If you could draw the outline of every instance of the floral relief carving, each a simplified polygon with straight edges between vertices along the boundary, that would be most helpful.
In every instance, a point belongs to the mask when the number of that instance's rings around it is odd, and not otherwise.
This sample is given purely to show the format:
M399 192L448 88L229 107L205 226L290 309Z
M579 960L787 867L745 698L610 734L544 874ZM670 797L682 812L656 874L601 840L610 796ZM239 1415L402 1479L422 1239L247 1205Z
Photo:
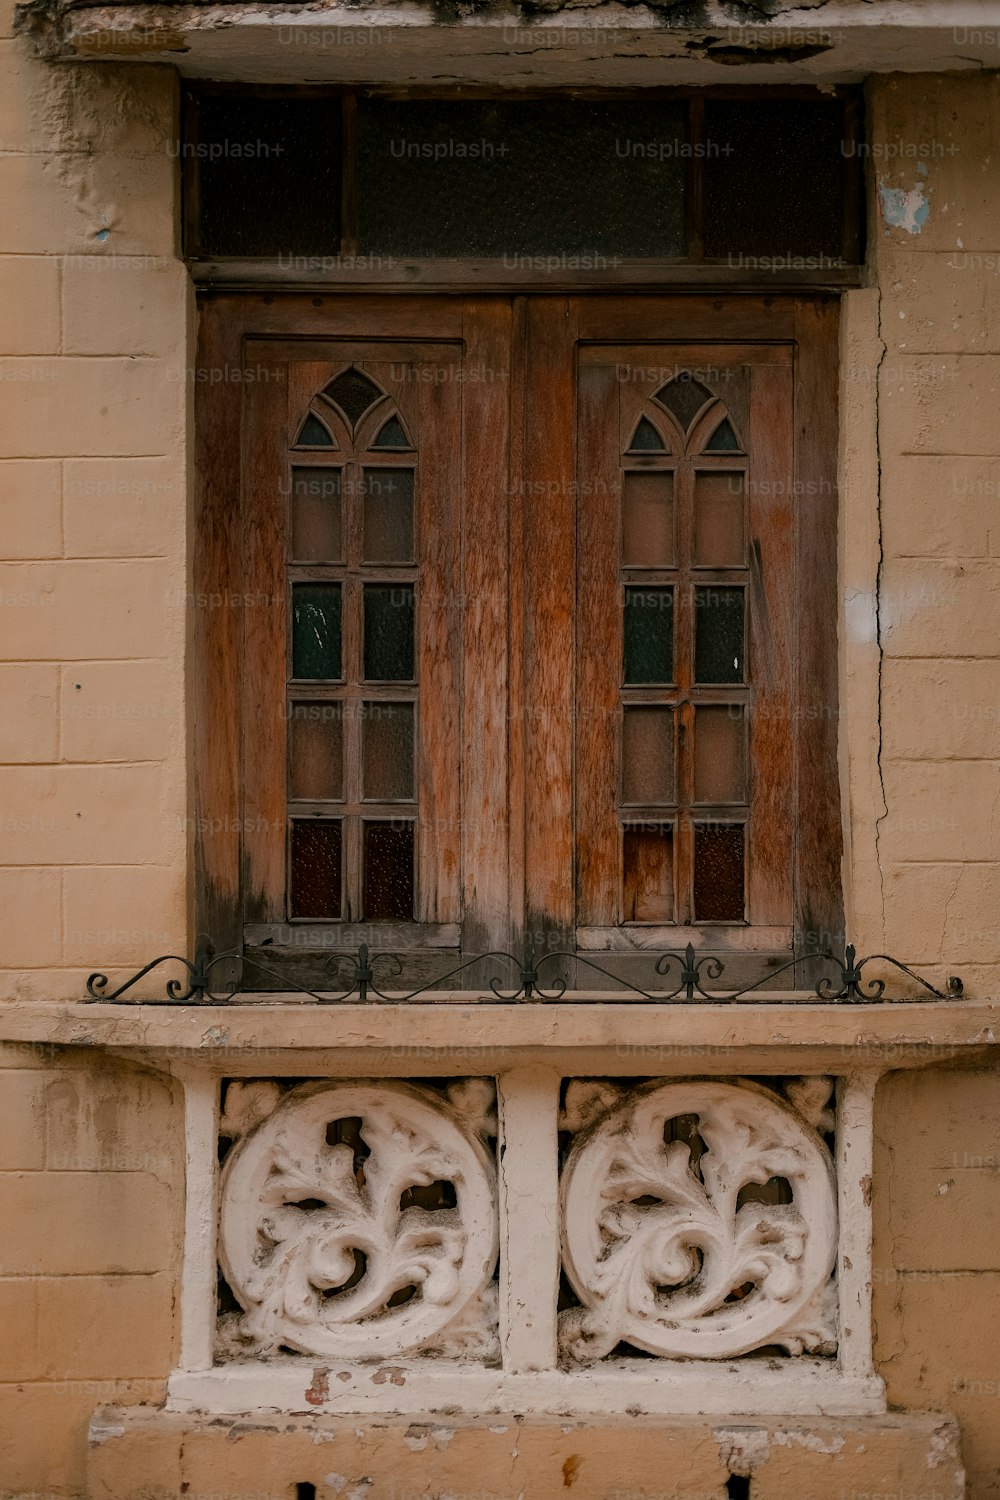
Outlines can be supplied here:
M573 1084L567 1092L564 1125L578 1131L562 1176L562 1247L565 1272L581 1304L560 1314L560 1348L573 1361L601 1360L621 1343L664 1357L725 1359L775 1345L791 1354L836 1352L836 1293L832 1278L837 1248L837 1208L833 1160L819 1130L832 1126L830 1079L790 1083L785 1098L755 1082L702 1080L655 1082L625 1091L603 1081Z
M308 1082L281 1094L277 1085L229 1085L222 1133L235 1141L222 1170L219 1254L223 1274L241 1310L223 1318L222 1343L227 1354L272 1354L280 1350L345 1359L382 1359L416 1352L496 1358L496 1296L492 1278L498 1252L495 1167L484 1138L495 1129L495 1094L492 1082L473 1078L451 1084L442 1092L398 1082Z

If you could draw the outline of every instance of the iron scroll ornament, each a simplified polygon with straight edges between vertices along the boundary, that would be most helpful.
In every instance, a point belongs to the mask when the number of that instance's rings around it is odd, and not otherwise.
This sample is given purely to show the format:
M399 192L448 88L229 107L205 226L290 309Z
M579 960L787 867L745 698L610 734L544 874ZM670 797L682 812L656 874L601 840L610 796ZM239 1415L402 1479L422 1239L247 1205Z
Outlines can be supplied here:
M812 993L821 1001L851 1004L875 1004L885 999L886 981L881 978L865 978L862 971L871 962L884 962L907 976L933 1000L959 999L965 990L960 976L948 976L945 990L937 988L891 955L876 954L857 960L855 947L847 944L842 958L827 950L799 955L754 983L735 990L711 990L705 986L722 978L726 963L716 955L699 954L690 943L682 953L671 951L658 956L653 971L667 981L663 989L649 990L630 984L579 952L551 951L538 958L529 946L521 958L499 950L473 956L413 990L386 992L386 984L404 968L397 954L371 953L364 943L354 952L331 951L325 962L335 987L321 992L305 986L273 966L238 951L217 952L208 944L198 947L194 960L171 954L159 955L109 992L107 974L92 972L85 985L90 1002L117 1003L148 975L164 964L179 964L186 972L186 979L169 978L165 984L165 1004L225 1005L248 991L244 981L256 974L320 1004L379 1001L405 1004L441 987L476 965L492 961L510 964L517 974L507 981L495 974L485 981L492 998L509 1003L560 1001L567 995L567 983L557 976L546 984L540 974L543 964L571 961L609 980L616 990L653 1004L686 1003L737 1003L804 961L831 963L837 973L819 978ZM235 977L223 980L220 975L225 966L235 967ZM130 997L124 1004L164 1003ZM376 965L390 968L376 983ZM352 966L345 978L339 979L339 965ZM608 1003L614 996L578 1003ZM788 1003L758 997L758 1003ZM925 999L920 995L900 997L908 1001Z

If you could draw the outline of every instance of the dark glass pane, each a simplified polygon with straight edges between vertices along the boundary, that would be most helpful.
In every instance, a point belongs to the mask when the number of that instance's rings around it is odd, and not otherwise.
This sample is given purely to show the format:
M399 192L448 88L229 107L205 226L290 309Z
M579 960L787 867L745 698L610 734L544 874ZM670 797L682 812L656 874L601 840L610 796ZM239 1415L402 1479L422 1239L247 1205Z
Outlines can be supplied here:
M683 254L687 127L685 104L679 101L598 102L567 99L547 101L396 101L374 98L360 101L359 184L360 251L402 255L511 257L512 270L526 256L525 269L537 271L571 269L577 256L678 256Z
M707 684L743 682L745 669L744 646L744 593L741 588L719 587L696 589L695 681Z
M362 481L363 501L363 558L365 562L404 562L413 559L413 525L414 473L412 469L385 468L364 468Z
M292 558L301 561L333 562L342 559L341 473L338 468L293 468L291 528L292 532Z
M711 472L701 471L694 475L694 563L699 566L715 567L740 566L745 562L745 524L744 474L720 471Z
M364 862L364 916L366 920L413 921L414 889L414 848L412 823L383 823L372 822L363 824Z
M668 450L661 435L653 425L646 417L642 417L638 423L630 445L629 452L667 452Z
M728 418L725 418L715 430L705 447L705 452L737 452L741 451L739 442Z
M341 105L338 99L280 98L256 91L242 96L201 94L197 99L197 166L200 202L199 243L187 249L202 256L269 257L281 255L337 255L340 245L341 161Z
M656 400L674 415L682 429L686 432L693 419L713 394L702 384L683 372L660 389L656 394Z
M340 821L321 820L295 820L291 828L291 916L299 918L340 919L341 907L342 825Z
M362 372L353 367L339 374L325 387L324 394L338 405L353 427L373 404L383 396L382 390Z
M671 803L675 800L673 711L670 707L650 706L626 706L624 710L622 749L622 801L628 805L650 805Z
M398 416L393 415L381 428L373 445L375 449L384 450L407 449L411 446Z
M626 684L651 684L670 683L673 679L673 589L626 588L624 611L624 680Z
M674 514L673 495L674 475L669 472L645 472L641 473L626 473L623 477L622 512L622 539L623 565L650 568L671 566L674 559Z
M694 915L696 921L743 921L745 914L744 871L744 828L738 825L695 825Z
M704 108L706 163L704 190L704 252L707 258L723 258L733 252L755 255L766 254L841 255L842 178L845 171L843 105L838 101L768 100L740 101L706 98Z
M304 447L334 447L338 446L327 429L314 414L309 412L299 432L295 446Z
M703 803L744 802L746 792L744 711L741 705L699 706L696 710L695 733L695 801Z
M342 676L341 647L341 586L337 584L302 583L293 585L292 658L292 676L297 679L337 680Z
M373 584L364 587L364 678L369 681L409 681L414 679L414 591L411 585Z
M343 796L343 764L342 705L338 702L300 702L289 705L289 750L290 794L293 799L312 800L341 800Z
M626 922L672 922L674 917L673 880L673 836L671 827L626 827L624 831L624 885L623 917Z
M366 799L387 801L408 800L414 796L414 704L408 703L366 702L363 707L363 795Z

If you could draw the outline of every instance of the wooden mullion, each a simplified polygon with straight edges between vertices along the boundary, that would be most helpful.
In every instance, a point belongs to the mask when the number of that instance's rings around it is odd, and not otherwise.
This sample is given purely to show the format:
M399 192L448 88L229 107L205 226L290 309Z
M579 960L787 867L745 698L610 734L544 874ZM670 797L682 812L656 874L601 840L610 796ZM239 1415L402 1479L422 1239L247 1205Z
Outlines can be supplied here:
M362 832L360 816L348 814L344 816L342 836L342 918L350 923L362 920L363 910Z
M692 149L689 154L686 173L685 221L687 260L698 264L703 258L704 165L703 153L697 148L704 143L704 94L696 93L689 98L688 106L689 143Z
M357 167L358 145L358 100L355 94L344 94L341 103L342 108L341 167L341 225L340 252L342 257L357 255L359 239L358 208L358 176Z

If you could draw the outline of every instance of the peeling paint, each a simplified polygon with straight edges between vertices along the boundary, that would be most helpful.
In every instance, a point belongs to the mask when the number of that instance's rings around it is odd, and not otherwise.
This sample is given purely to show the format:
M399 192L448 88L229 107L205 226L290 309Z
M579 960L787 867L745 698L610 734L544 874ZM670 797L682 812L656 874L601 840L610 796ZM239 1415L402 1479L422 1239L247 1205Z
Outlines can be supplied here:
M926 196L926 182L921 179L910 189L891 187L880 181L879 190L883 220L891 227L902 229L912 235L920 235L929 216L930 206Z
M329 1399L329 1371L325 1366L314 1368L311 1385L304 1391L304 1398L310 1405L321 1405Z
M771 1435L776 1445L787 1447L798 1446L813 1452L825 1455L834 1455L840 1453L845 1446L845 1439L841 1436L825 1439L814 1431L806 1430L785 1429L776 1431Z

